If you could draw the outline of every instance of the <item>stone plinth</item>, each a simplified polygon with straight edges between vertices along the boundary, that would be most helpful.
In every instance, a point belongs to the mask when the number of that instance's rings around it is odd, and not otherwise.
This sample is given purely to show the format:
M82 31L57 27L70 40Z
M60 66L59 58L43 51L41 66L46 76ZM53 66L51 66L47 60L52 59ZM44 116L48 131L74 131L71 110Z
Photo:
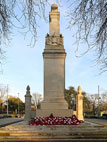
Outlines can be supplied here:
M41 105L41 109L68 109L68 105L64 98L65 81L65 58L66 54L63 50L63 52L56 50L57 51L51 51L51 53L47 51L46 50L43 54L44 58L44 101Z
M39 110L38 108L37 112L37 116L40 117L42 116L43 117L49 116L51 114L55 115L53 116L66 117L71 117L73 113L73 110L71 109L60 109L56 108L58 109L41 109Z

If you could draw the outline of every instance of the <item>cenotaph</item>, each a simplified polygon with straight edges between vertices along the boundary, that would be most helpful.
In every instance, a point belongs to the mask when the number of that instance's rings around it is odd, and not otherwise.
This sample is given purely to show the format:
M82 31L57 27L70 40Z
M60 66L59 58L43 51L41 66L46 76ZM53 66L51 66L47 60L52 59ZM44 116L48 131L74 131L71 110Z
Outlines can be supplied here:
M72 109L68 109L68 105L64 98L65 90L65 63L66 53L64 47L64 38L60 32L60 14L58 11L58 6L55 4L54 3L51 7L51 11L49 14L49 34L46 35L45 44L45 48L43 53L44 65L44 100L41 104L41 109L37 109L36 114L36 116L48 116L51 114L53 114L55 116L71 116L73 115L73 111Z

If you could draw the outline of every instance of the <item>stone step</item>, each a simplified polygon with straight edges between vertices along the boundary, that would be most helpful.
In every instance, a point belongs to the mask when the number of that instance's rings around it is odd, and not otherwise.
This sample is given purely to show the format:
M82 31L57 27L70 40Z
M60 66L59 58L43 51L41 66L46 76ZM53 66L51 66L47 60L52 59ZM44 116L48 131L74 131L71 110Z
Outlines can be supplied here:
M12 133L8 132L4 132L0 133L0 136L63 136L61 135L66 136L92 136L90 137L94 136L98 137L96 136L107 136L107 132L102 131L101 133L101 131L97 131L97 132L92 133L94 132L89 133L91 132L74 132L66 133L62 132L56 133L52 132L48 133L50 132L46 133L48 132L21 132L23 133L19 132L10 132Z
M20 125L10 125L5 127L0 128L1 129L40 129L38 130L45 129L102 129L102 128L106 129L107 127L101 126L86 126L88 127L81 126L81 127L77 125L73 126L74 125L69 126L68 124L68 126L64 125L59 126L61 125L52 125L54 126L49 125L51 126L47 125L48 126L45 125L41 126L39 125L35 126L37 125L32 126L26 125L28 126Z
M34 139L30 140L29 138L29 140L23 139L9 139L3 140L5 139L0 139L0 141L4 142L2 141L9 142L72 142L70 141L75 142L106 142L107 140L107 139L99 139L101 138L97 139L88 139L83 138L79 139L44 139L46 140L42 139Z
M26 124L20 123L17 123L13 124L5 127L19 127L23 125L23 127L36 127L34 126L39 127L43 127L41 126L48 127L55 127L53 126L58 127L64 127L62 126L67 127L93 127L93 125L88 124L86 123L82 123L78 125L34 125L32 126L27 124L29 123ZM99 127L102 127L99 125L95 124L94 126Z
M107 141L107 135L103 136L99 135L95 136L97 135L90 136L92 137L88 136L83 136L79 135L81 136L0 136L0 139L5 139L3 140L8 139L27 139L25 140L32 139L50 139L48 138L53 139L53 138L56 139L79 139L83 138L88 139L100 139L98 138L102 139L106 139Z
M63 131L67 132L78 131L79 132L80 131L87 132L87 131L91 132L92 130L85 130L77 129L79 130L75 129L71 129L69 130L65 129L61 129L57 130L59 129L53 130L42 129L44 130L31 129L30 130L28 129L9 129L11 130L5 129L7 130L0 130L0 132L3 131L30 131L41 132L45 132L43 131L48 132L53 131L54 132L58 132ZM97 129L93 130L93 131L97 131ZM107 131L106 129L105 131ZM100 128L100 130L101 130L101 129Z
M72 134L70 133L76 134L74 133L78 134L77 133L85 134L83 133L88 134L88 133L93 134L100 133L103 134L101 133L107 134L107 129L106 131L102 130L97 130L93 132L94 131L78 131L80 130L74 131L76 130L72 131L60 131L62 130L58 131L45 131L47 130L43 131L37 131L29 130L31 131L27 130L23 130L25 131L21 130L20 131L14 130L15 131L11 130L12 131L8 130L10 131L7 130L5 131L0 131L0 133L11 133L16 134L16 133L20 134L24 133L25 134L26 133L27 134L31 133L29 134L33 133L38 134L39 133L43 134L44 133L50 133L61 134L65 133L63 134Z
M7 126L4 128L0 128L0 141L3 140L5 141L10 140L16 141L17 140L21 141L21 140L25 141L32 140L37 141L41 139L42 141L46 139L47 139L46 142L48 142L49 139L64 139L73 140L82 139L86 139L86 141L85 142L89 141L89 139L98 139L96 140L102 139L107 141L107 127L95 126L94 127L90 126L84 127L81 125L81 127L79 126L64 126L66 125L60 126L57 125L53 126L38 126L20 125L10 125L12 126ZM51 142L53 142L52 140ZM59 142L58 140L57 142ZM62 142L61 140L60 142Z
M85 128L87 129L83 128L85 129L81 128L44 128L44 127L40 129L34 127L32 128L25 128L22 127L18 128L4 128L0 129L1 130L38 130L36 131L45 130L50 130L48 131L53 130L71 130L69 131L74 130L98 130L95 128ZM100 129L104 129L102 128L97 128Z
M2 141L9 142L72 142L70 141L75 142L107 142L107 139L99 139L101 138L97 139L90 139L80 138L82 139L78 138L80 139L27 139L29 140L23 139L7 139L3 140L5 139L0 139L0 141L1 141L4 142Z
M3 140L12 140L16 141L14 140L20 140L18 141L23 140L25 141L28 140L26 141L30 140L47 139L62 139L60 138L65 139L70 139L68 140L73 139L71 140L76 139L84 139L82 138L86 139L86 141L90 139L95 139L93 140L98 139L96 140L103 139L103 140L106 139L107 141L107 128L106 131L98 131L100 130L94 131L92 130L91 132L85 131L74 131L67 133L69 132L62 131L60 130L59 132L55 132L51 131L52 132L41 131L43 132L27 131L28 130L24 131L6 131L4 130L0 132L0 141Z
M52 129L53 128L44 128L44 127L40 129L32 128L25 128L21 127L19 128L10 128L12 129L6 128L2 128L1 127L0 132L6 131L5 132L11 131L10 132L14 131L12 132L18 132L16 131L22 132L26 131L37 132L57 132L64 131L65 133L70 132L74 132L72 131L79 132L95 132L98 131L96 132L101 131L106 131L107 133L107 128L103 128L95 129L97 128L90 129L86 128L88 129L73 128L74 129L70 128L66 129L67 128L58 128L60 129L56 128Z
M106 132L107 134L107 130L102 129L98 130L83 130L77 129L79 130L75 129L77 130L73 129L75 130L64 130L66 129L58 130L46 130L48 129L42 130L38 130L34 129L28 130L30 129L22 130L18 130L14 129L16 130L0 130L0 134L2 132L8 132L13 133L11 132L15 133L19 133L17 132L21 133L25 133L28 132L33 133L31 132L37 133L41 133L45 132L49 133L50 132L57 133L62 132L67 133L74 132L78 133L77 132L85 133L90 132L88 133L101 132Z
M33 129L40 130L45 129L49 130L62 129L71 129L69 130L76 129L82 129L80 130L85 129L89 129L87 130L95 129L93 130L97 129L101 129L105 127L98 127L100 128L96 127L85 127L87 128L81 127L75 127L77 126L73 127L68 127L62 126L64 127L59 127L53 126L55 127L51 127L41 126L43 127L39 126L41 127L35 126L26 126L28 127L24 126L17 126L19 127L15 126L16 127L12 126L7 126L9 127L1 128L2 129L13 130L17 129L16 130L24 129L23 130L29 129L27 130Z
M43 126L41 127L41 126L39 127L38 126L28 126L29 127L21 126L19 127L19 126L17 127L16 126L14 127L12 126L12 127L9 127L9 126L8 127L5 127L5 129L11 130L11 129L18 129L19 130L19 129L23 129L23 130L29 129L30 130L30 129L42 130L42 129L47 129L47 130L55 130L55 129L70 129L71 131L72 129L88 129L91 130L91 129L94 129L95 130L95 129L102 129L102 128L105 128L105 127L76 127L76 126L75 127L65 127L64 125L63 127L56 127L55 125L54 127L46 127L46 126ZM0 129L4 129L4 128L0 128ZM107 127L106 127L107 128Z
M91 134L93 133L89 134L91 133L84 133L86 134L80 133L76 134L76 133L67 134L61 133L62 134L58 133L60 134L50 133L42 133L32 134L34 133L30 134L25 134L27 133L23 134L17 134L19 133L15 134L10 134L10 136L20 136L18 135L23 136L42 136L40 135L45 136L53 136L51 137L56 136L63 136L61 135L66 136L76 136L74 137L81 136L87 136L94 137L92 136L98 137L98 136L102 137L103 136L107 136L107 132L106 134L102 133L97 133Z
M0 130L0 134L4 133L8 133L12 134L10 133L15 134L32 134L32 133L36 134L41 133L41 134L45 133L49 133L60 134L64 134L62 133L67 134L78 134L76 133L83 134L98 134L99 133L104 134L102 133L107 134L107 130L97 130L93 132L94 131L82 131L76 130L72 131L68 131L64 132L66 131L60 131L62 130L58 131L57 130L55 131L45 131L47 130L43 131L44 130L40 131L36 131L30 130L31 131L27 130L13 130L15 131L11 130L7 131L9 130L2 130L1 132Z

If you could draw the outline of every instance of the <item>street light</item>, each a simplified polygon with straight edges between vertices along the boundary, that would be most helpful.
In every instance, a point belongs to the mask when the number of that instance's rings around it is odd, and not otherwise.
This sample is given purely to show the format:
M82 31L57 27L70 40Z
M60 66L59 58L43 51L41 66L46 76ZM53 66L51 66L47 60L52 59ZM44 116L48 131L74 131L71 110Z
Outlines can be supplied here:
M71 102L70 102L73 109L76 110L76 99L74 94L70 94L72 98Z
M18 94L18 115L19 113L19 92Z
M73 102L73 109L76 110L76 100L75 96L72 98Z
M8 84L7 86L7 116L8 114Z

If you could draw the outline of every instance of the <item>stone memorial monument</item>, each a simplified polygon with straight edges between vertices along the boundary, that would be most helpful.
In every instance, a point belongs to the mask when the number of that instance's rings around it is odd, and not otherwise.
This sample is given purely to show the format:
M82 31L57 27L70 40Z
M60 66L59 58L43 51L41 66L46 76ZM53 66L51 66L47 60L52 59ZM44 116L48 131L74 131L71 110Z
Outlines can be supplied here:
M25 115L24 120L26 121L30 121L31 119L31 100L30 89L29 84L26 89L25 102Z
M65 63L66 53L64 47L64 38L60 32L60 14L58 11L58 6L55 4L54 3L51 7L51 11L49 14L49 34L46 35L45 44L45 48L43 53L44 65L44 100L41 104L41 110L37 109L36 114L36 116L48 116L51 114L53 114L55 116L72 116L73 114L73 110L68 109L68 105L64 98L65 90Z
M76 115L79 120L84 120L83 113L83 96L81 91L81 87L79 85L78 89L78 93L76 97Z

